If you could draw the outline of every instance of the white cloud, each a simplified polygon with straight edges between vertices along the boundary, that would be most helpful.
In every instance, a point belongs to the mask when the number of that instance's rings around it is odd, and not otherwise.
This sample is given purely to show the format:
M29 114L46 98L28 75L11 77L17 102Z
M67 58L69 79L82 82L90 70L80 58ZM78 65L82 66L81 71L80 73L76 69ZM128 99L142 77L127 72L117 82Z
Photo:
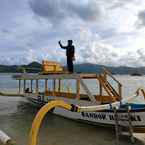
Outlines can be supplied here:
M0 2L0 17L1 21L0 30L0 63L11 64L28 63L34 60L50 59L65 62L65 52L59 48L58 40L62 40L65 45L67 40L73 38L76 49L76 63L87 62L109 65L117 65L140 66L144 66L144 52L145 46L144 35L145 31L144 26L144 10L145 0L140 0L140 4L137 0L92 0L55 0L27 0L23 1L15 0L12 2L5 0L5 2ZM11 50L11 54L7 52Z

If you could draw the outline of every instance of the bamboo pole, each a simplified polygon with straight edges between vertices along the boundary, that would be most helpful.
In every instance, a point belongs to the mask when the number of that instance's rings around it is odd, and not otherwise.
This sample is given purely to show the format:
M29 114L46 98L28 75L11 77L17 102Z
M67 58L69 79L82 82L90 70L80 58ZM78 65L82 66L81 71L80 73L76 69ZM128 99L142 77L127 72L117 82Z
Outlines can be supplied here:
M53 96L55 96L56 86L56 79L53 79Z
M48 79L45 79L45 92L49 91L48 90Z
M24 82L23 91L25 94L26 86L26 80L24 80L23 84Z
M60 94L61 88L61 79L57 80L59 81L58 84L58 91Z
M101 82L99 80L99 93L101 97L103 92Z
M31 80L31 92L33 92L33 80Z
M18 91L20 95L21 91L21 80L19 80L19 91Z
M127 109L128 117L128 124L130 137L131 143L135 143L135 140L133 134L133 130L131 118L131 114L130 110L131 112L131 107L129 105Z
M115 107L113 108L114 114L115 125L115 129L116 141L116 145L119 145L119 120L117 112L117 109Z
M39 89L38 78L36 81L36 94L39 94Z
M80 99L80 81L79 78L76 82L76 88L77 86L76 91L76 98L79 99Z
M122 86L123 85L119 84L118 83L119 93L120 98L119 98L121 101L122 97Z

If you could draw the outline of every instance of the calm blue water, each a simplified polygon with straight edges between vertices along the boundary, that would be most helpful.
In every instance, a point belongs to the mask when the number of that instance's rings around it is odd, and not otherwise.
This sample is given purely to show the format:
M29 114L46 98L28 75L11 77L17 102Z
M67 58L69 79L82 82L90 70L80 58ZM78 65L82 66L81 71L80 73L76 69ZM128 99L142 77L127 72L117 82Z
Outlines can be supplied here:
M77 122L67 119L48 113L42 125L39 137L39 145L115 145L114 136L114 130L112 129L104 128ZM17 97L4 97L0 96L0 129L6 132L10 136L17 141L17 145L26 145L28 140L28 135L31 125L33 119L35 115L39 109L28 102L25 98ZM123 85L123 96L126 97L134 94L135 90L139 87L145 88L145 77L120 76L115 76ZM13 92L17 92L18 83L11 79L11 74L0 74L0 91ZM136 145L141 145L145 144L145 134L139 135L141 134L134 134L137 138ZM96 95L97 92L95 87L96 83L95 81L91 82L87 81L88 85ZM125 145L131 144L126 136L122 136L120 144ZM66 85L64 81L64 86L72 84L75 82L69 81ZM42 83L40 87L43 88L43 81ZM75 90L75 87L72 87L71 90Z

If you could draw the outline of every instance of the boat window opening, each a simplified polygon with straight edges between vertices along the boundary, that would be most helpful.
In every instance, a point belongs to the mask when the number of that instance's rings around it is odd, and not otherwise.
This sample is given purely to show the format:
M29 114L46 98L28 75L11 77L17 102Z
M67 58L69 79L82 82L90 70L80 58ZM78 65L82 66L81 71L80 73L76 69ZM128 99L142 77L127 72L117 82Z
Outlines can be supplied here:
M53 94L54 96L53 92L54 94L53 88L53 84L54 80L50 79L46 80L45 79L44 85L45 83L44 89L45 87L45 95L50 96Z
M39 86L39 93L40 93L44 92L45 86L45 80L39 80L38 84Z
M21 85L23 86L23 92L26 93L33 93L33 88L31 80L23 80L23 85L22 85L22 81L20 82L19 83L20 87L19 85L20 88L19 89L21 93L21 87L22 89ZM20 81L20 80L19 79L19 81Z
M104 88L102 88L102 96L107 96L108 94Z
M95 80L97 79L82 79L84 82L86 86L93 96L95 97L95 95L99 94L99 88L98 84L100 84ZM87 94L85 90L81 84L80 86L80 94L84 94L85 97ZM82 98L82 95L81 96Z
M80 97L80 100L91 101L89 97L88 96L87 96Z

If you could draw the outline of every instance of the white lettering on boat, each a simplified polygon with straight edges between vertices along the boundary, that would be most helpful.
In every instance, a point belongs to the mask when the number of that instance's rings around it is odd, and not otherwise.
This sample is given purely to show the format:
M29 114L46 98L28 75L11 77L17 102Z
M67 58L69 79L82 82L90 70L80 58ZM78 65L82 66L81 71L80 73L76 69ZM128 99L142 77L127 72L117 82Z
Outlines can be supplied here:
M114 120L114 115L112 114L106 115L108 114L97 113L93 113L89 112L91 113L83 112L81 113L82 117L91 118L101 120L105 120L109 119L110 120ZM126 114L120 114L118 117L119 121L128 121L128 115ZM131 121L142 121L140 116L138 115L131 115Z
M81 113L83 117L92 118L101 120L105 120L106 118L106 114L104 114L98 113L100 114L92 113L83 112Z
M123 115L119 115L119 118L118 116L119 121L128 121L128 119L129 119L127 114ZM131 121L141 121L141 117L138 115L131 115ZM114 115L109 115L109 119L111 120L114 120Z

